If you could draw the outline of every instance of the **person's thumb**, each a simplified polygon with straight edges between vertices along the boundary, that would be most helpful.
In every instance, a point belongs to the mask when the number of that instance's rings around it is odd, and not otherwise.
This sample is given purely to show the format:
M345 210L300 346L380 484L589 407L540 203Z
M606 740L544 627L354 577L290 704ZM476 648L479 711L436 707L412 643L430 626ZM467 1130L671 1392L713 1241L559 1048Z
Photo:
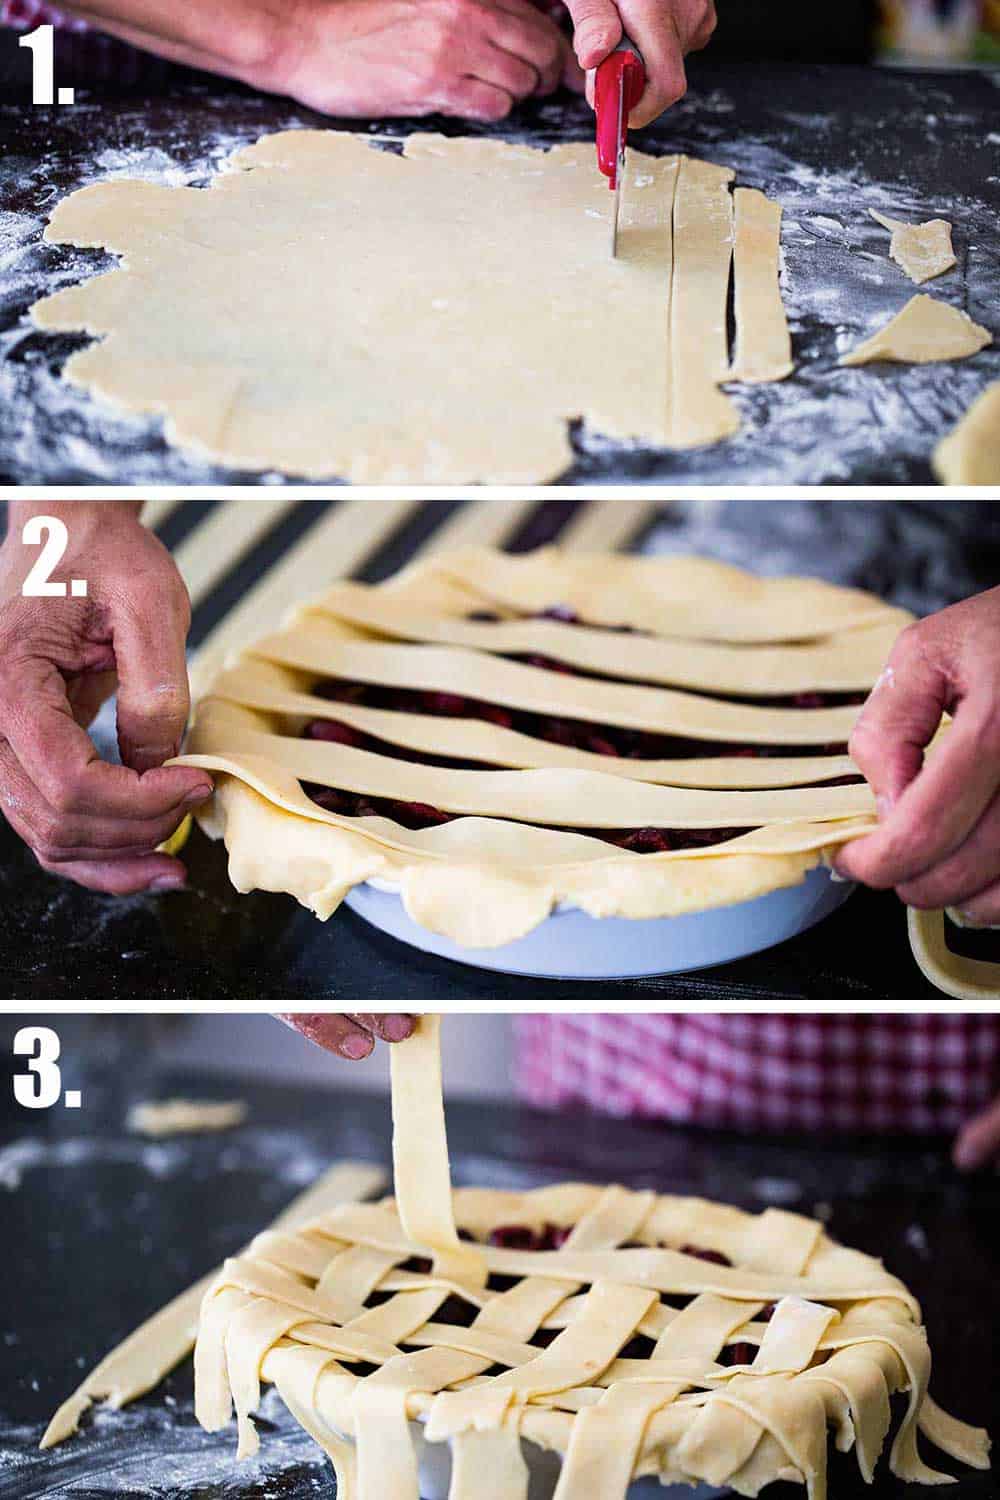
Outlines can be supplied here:
M597 67L617 45L623 34L622 23L616 6L609 0L567 0L574 27L574 49L581 67L586 70Z
M118 680L117 715L119 750L123 763L141 773L159 766L179 751L190 707L185 648L189 619L188 599L178 578L176 584L151 590L139 600L132 600L117 614L114 625L114 645Z

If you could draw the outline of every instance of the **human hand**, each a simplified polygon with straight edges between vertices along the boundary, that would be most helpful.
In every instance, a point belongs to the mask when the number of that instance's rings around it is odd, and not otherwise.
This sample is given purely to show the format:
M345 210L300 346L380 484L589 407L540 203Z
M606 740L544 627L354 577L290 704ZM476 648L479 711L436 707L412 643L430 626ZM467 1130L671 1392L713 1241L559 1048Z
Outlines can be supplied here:
M282 38L262 75L252 80L260 86L285 93L313 108L339 116L421 116L436 112L484 121L499 121L524 97L550 94L564 81L572 84L579 73L568 41L554 22L526 0L337 0L300 0L289 8Z
M117 894L179 887L186 881L182 862L155 849L174 832L188 810L211 795L212 783L204 771L162 765L178 751L190 706L184 649L190 615L186 589L167 550L138 520L138 506L130 502L9 503L7 538L0 549L0 809L43 867L95 890ZM21 542L23 524L33 514L54 515L67 525L70 545L51 576L59 580L86 578L87 598L24 598L20 588L39 551ZM102 761L85 728L117 686L118 737L122 766Z
M361 1060L371 1055L376 1038L391 1043L402 1041L411 1035L415 1026L415 1018L404 1014L367 1014L311 1013L307 1014L279 1013L278 1018L317 1045L347 1060Z
M953 1162L960 1170L971 1171L985 1168L991 1164L1000 1165L1000 1096L983 1111L964 1124L957 1137L953 1149Z
M587 98L593 107L593 70L611 53L626 33L640 50L646 71L646 86L638 103L630 113L629 125L637 129L651 122L685 95L687 87L684 56L707 45L718 23L714 0L566 0L574 25L574 46L580 66L587 71Z
M895 888L903 902L918 908L956 907L971 926L1000 924L1000 589L993 589L908 627L897 640L887 666L861 714L850 741L850 753L875 792L880 819L878 830L843 847L835 861L838 873L877 888ZM955 717L925 765L924 751L946 711Z

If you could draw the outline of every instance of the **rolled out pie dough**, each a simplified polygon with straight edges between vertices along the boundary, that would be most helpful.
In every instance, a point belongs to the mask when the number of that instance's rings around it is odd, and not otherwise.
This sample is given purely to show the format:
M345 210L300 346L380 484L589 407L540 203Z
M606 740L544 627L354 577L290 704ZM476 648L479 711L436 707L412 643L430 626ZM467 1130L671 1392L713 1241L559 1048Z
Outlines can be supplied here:
M939 442L933 457L934 469L942 483L949 485L991 485L1000 487L1000 380L987 388L971 406L954 430Z
M950 304L926 294L918 294L880 331L840 359L842 366L856 366L881 360L922 364L968 357L992 343L993 337L989 330L975 323L966 313Z
M872 218L891 232L890 256L916 284L922 284L944 273L957 264L952 243L952 226L948 221L937 219L916 225L894 219L875 210L871 210Z
M168 439L232 465L355 482L540 482L556 477L573 462L568 424L578 418L607 438L679 448L716 442L739 429L738 410L718 386L728 378L773 379L787 373L786 325L777 290L777 210L759 195L743 202L736 264L739 359L730 377L726 313L733 247L732 171L706 162L630 152L619 257L608 256L609 194L587 143L559 145L547 151L487 140L412 134L399 154L350 133L300 130L267 137L237 155L207 191L121 179L88 186L58 204L45 235L47 242L105 249L122 256L121 268L45 297L31 311L39 328L87 331L100 339L68 360L66 378L131 410L164 414Z

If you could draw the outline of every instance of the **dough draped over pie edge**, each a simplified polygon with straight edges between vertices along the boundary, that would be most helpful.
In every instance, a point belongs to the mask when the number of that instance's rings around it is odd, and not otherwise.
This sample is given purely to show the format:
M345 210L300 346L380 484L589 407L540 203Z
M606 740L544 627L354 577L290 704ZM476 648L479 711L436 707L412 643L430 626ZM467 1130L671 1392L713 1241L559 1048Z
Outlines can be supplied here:
M225 839L235 887L288 892L324 920L357 883L373 880L397 889L412 920L469 948L497 947L525 935L564 903L599 917L659 918L738 903L799 882L847 841L874 827L874 805L867 787L821 787L747 793L723 787L680 793L596 770L565 772L565 795L554 796L556 771L451 773L296 737L307 716L338 717L340 704L319 705L311 715L284 715L240 704L244 683L251 703L259 702L260 683L283 657L314 664L306 678L321 676L325 653L344 651L355 665L383 645L386 661L439 663L467 674L456 689L490 699L492 679L508 684L511 663L489 655L398 644L391 621L408 613L461 623L478 607L516 616L561 602L589 622L665 629L721 642L704 660L728 672L725 641L741 641L750 658L767 641L781 688L781 640L820 644L826 671L863 661L858 687L874 684L892 633L909 617L869 595L807 579L765 579L705 560L564 555L551 548L520 558L474 548L412 565L390 583L367 590L345 585L293 613L285 630L238 655L218 678L223 698L206 685L183 762L215 773L217 794L198 816L210 836ZM488 818L472 812L439 826L410 831L387 817L346 818L316 805L297 780L307 766L310 777L336 787L340 776L368 795L391 796L419 774L420 800L447 807L454 784L515 788L516 821L502 815L491 790ZM575 796L578 826L585 826L602 799L647 811L688 801L698 808L693 827L739 827L736 809L767 810L759 825L719 846L637 855L573 830ZM700 694L637 685L624 694L622 712L638 703L644 713L692 711L711 738L737 738L740 719L773 744L799 730L820 739L846 740L857 709L786 710L734 706ZM544 675L550 711L598 718L613 689L593 680L520 668L515 689ZM385 597L382 637L350 622ZM544 826L557 799L569 827ZM278 666L277 689L287 692L295 682ZM864 656L874 631L878 649ZM564 626L568 643L579 627Z

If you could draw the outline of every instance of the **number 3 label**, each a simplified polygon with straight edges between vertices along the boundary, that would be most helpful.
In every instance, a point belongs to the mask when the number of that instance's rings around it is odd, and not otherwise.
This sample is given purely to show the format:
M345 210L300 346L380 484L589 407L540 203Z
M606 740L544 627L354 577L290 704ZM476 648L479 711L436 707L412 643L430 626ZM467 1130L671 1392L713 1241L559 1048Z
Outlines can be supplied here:
M39 546L44 542L41 552L25 578L21 592L24 597L67 597L67 583L52 580L51 575L65 554L69 541L68 530L63 521L56 517L35 515L25 523L22 533L22 542L28 546ZM69 586L69 593L76 598L87 596L87 580L73 579Z
M27 1072L15 1073L13 1080L15 1101L26 1108L46 1110L59 1102L62 1088L62 1075L58 1060L60 1056L60 1040L58 1034L49 1027L37 1026L20 1028L14 1036L13 1049L14 1055L28 1057ZM64 1102L67 1107L79 1107L82 1101L79 1091L67 1091Z

